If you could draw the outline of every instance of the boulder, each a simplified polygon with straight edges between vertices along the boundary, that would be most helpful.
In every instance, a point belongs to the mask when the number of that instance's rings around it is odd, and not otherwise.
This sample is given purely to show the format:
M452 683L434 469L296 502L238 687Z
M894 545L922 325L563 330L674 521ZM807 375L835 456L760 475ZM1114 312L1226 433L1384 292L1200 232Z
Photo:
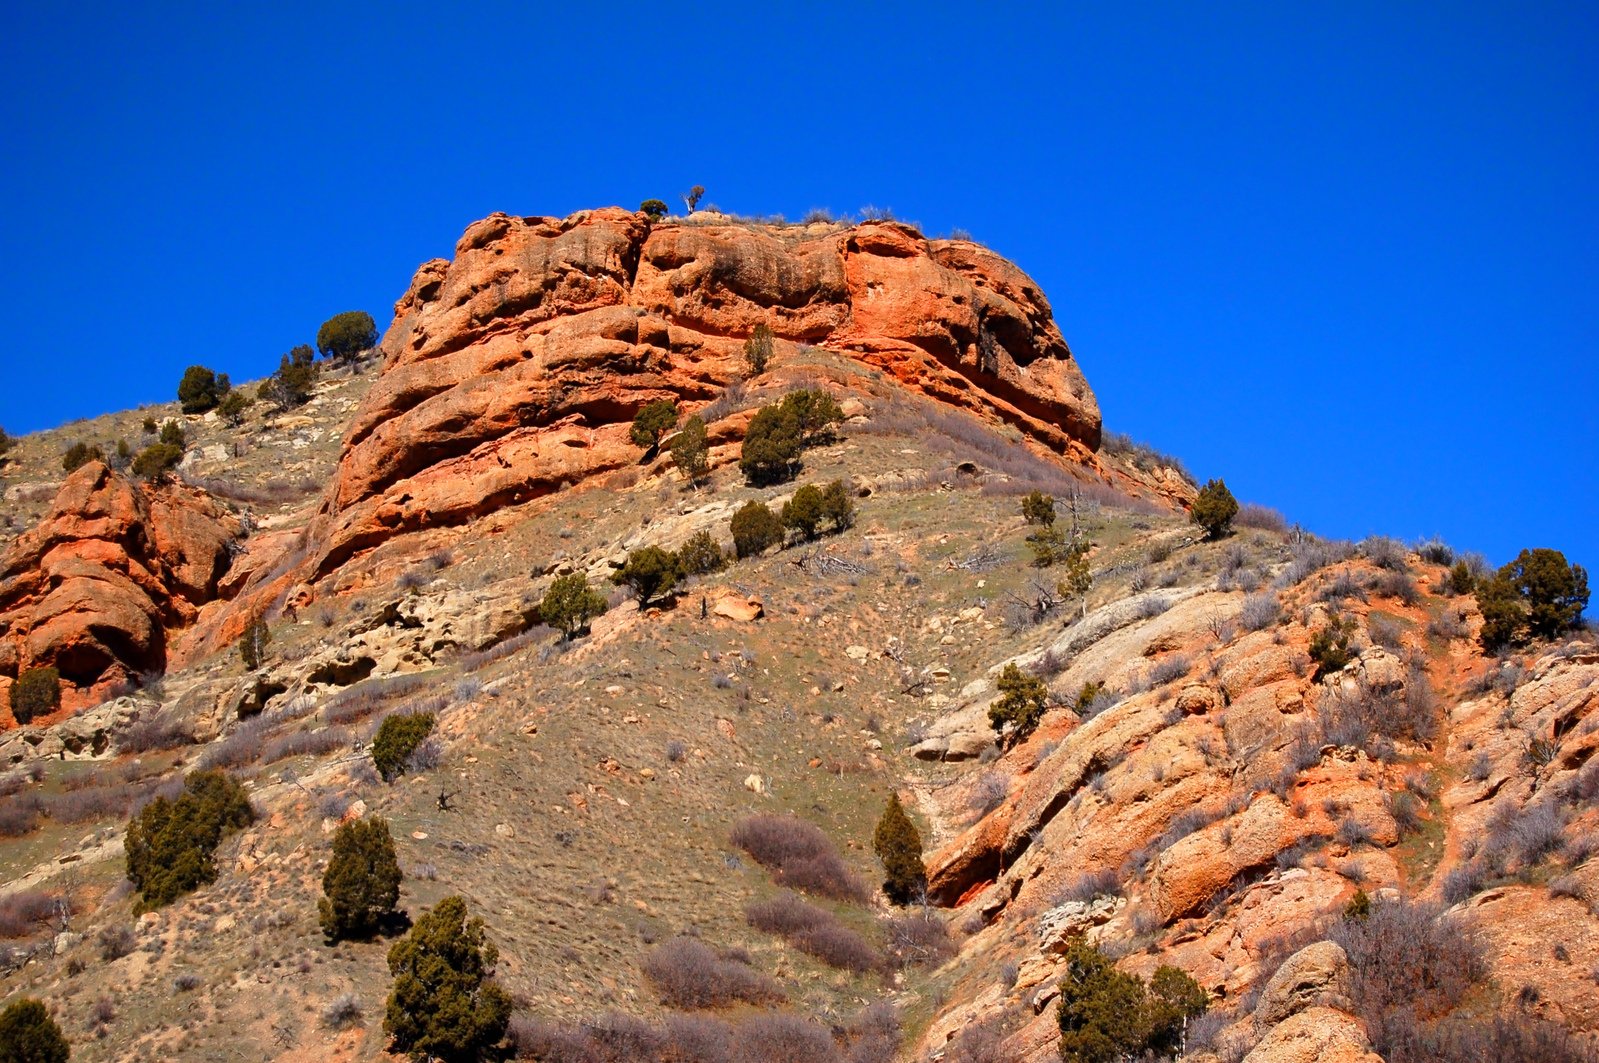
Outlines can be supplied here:
M1288 959L1266 984L1254 1012L1255 1023L1262 1028L1275 1026L1290 1016L1315 1005L1346 1003L1349 973L1348 959L1342 947L1331 941L1320 941L1303 948Z
M1313 1007L1294 1014L1271 1030L1244 1058L1243 1063L1382 1063L1382 1059L1374 1052L1359 1022L1346 1013L1325 1007Z

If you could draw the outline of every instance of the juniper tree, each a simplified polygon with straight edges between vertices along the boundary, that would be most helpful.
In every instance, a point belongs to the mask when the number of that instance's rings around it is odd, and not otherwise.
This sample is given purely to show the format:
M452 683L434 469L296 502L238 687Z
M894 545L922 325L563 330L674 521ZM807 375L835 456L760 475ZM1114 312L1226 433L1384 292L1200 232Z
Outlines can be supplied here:
M1033 490L1023 497L1021 503L1021 511L1026 524L1050 526L1056 522L1055 498L1037 490Z
M706 424L701 416L693 415L672 439L670 451L674 464L691 485L697 485L709 472L709 453Z
M23 671L11 685L9 692L9 704L14 720L19 724L26 724L38 717L48 715L60 707L61 689L60 673L55 666L36 666Z
M18 997L0 1012L0 1063L66 1063L71 1054L70 1045L43 1003L38 998Z
M1001 695L990 707L988 715L991 725L996 732L1004 733L1006 726L1010 725L1007 744L1013 744L1027 737L1041 721L1047 705L1048 691L1043 679L1022 671L1014 662L1008 662L996 682Z
M651 600L669 594L679 581L680 575L677 556L659 547L651 545L630 552L622 568L611 577L613 583L630 587L636 595L641 608L649 604Z
M376 327L372 317L364 311L350 311L338 314L324 322L318 330L317 339L317 348L324 357L341 362L352 362L363 352L375 346L378 338Z
M925 893L926 883L922 841L918 830L905 812L897 795L892 793L874 831L873 848L885 871L884 892L894 904L908 904L920 898Z
M1226 534L1239 510L1239 504L1221 479L1212 479L1201 488L1190 510L1190 521L1202 527L1207 538L1218 539Z
M390 828L385 820L373 817L341 824L333 837L331 858L322 880L324 895L319 902L319 922L330 944L340 939L370 937L395 915L402 877Z
M630 429L630 440L646 452L654 451L658 447L661 435L676 424L679 415L676 404L669 399L661 399L649 403L642 407L635 416Z
M190 773L184 780L184 789L175 800L159 795L130 820L125 837L126 873L141 896L134 912L141 913L165 905L185 893L215 880L217 872L212 857L223 837L250 824L256 816L240 783L221 771L203 770Z
M449 896L419 918L409 932L390 949L387 960L393 983L382 1026L391 1039L391 1049L409 1055L412 1059L456 1063L474 1063L491 1053L503 1038L510 1018L511 998L491 979L498 956L497 948L487 939L482 918L468 918L465 901L460 896Z
M741 559L758 555L783 540L783 526L779 517L767 505L752 499L734 513L729 526L734 540L736 554Z
M390 781L405 773L408 759L432 732L435 724L435 714L420 712L401 712L384 718L371 744L371 754L374 766L384 780Z
M552 583L541 600L539 612L543 622L561 631L564 639L569 640L588 627L592 619L604 613L607 607L606 599L592 588L583 574L573 573L557 577Z

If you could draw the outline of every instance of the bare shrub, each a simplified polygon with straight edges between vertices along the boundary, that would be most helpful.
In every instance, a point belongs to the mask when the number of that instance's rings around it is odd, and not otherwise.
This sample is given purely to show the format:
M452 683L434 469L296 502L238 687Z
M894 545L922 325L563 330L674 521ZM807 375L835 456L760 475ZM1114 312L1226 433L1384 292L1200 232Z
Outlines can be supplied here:
M1055 906L1074 901L1089 901L1102 896L1109 897L1121 894L1121 882L1115 872L1107 868L1096 871L1082 873L1070 881L1051 898L1051 904Z
M1240 625L1247 631L1259 631L1276 622L1280 614L1281 607L1275 594L1267 591L1247 596L1242 605L1238 618Z
M1282 513L1270 507L1255 503L1241 503L1238 513L1233 518L1233 526L1240 528L1250 528L1280 534L1287 534L1289 525Z
M1406 791L1390 794L1388 801L1388 809L1394 820L1401 839L1422 829L1424 821L1421 812L1421 802L1412 794Z
M773 872L777 884L835 899L863 903L869 895L865 886L845 865L824 832L798 817L761 814L748 817L735 824L731 836L732 843Z
M679 739L671 739L666 743L665 752L668 761L675 763L680 763L686 758L688 751L688 745Z
M560 636L553 628L541 624L534 626L523 632L500 641L480 651L464 653L458 658L462 671L475 672L497 661L513 655L530 646L543 643L551 643Z
M784 891L771 900L750 905L746 910L746 919L755 928L782 936L797 948L836 968L860 972L876 969L882 965L882 957L858 934L846 927L830 912L806 902L792 892Z
M885 923L888 950L900 967L918 966L937 967L955 955L955 946L945 921L927 909L890 917Z
M113 741L120 752L137 754L172 749L193 743L193 736L183 724L166 718L160 713L137 720L116 734Z
M1184 654L1172 654L1154 664L1149 670L1149 682L1152 687L1161 686L1187 675L1192 667L1190 659Z
M364 1013L359 997L353 993L345 993L335 998L323 1007L320 1014L320 1022L325 1029L342 1030L359 1024L363 1021Z
M945 1063L1010 1063L1012 1057L1005 1053L1003 1045L1004 1037L1001 1020L997 1017L969 1025L951 1042L944 1056Z
M1138 619L1145 620L1152 619L1163 614L1171 608L1171 600L1165 596L1156 594L1148 596L1139 601L1135 607L1135 614Z
M1368 618L1368 631L1374 643L1393 652L1399 652L1402 648L1403 626L1392 618L1373 612Z
M119 924L104 927L97 937L96 942L101 960L109 962L119 959L132 953L136 946L136 938L134 933L129 927Z
M829 1030L817 1022L784 1012L764 1012L751 1015L734 1028L739 1058L752 1063L835 1063L837 1058L835 1045Z
M1277 578L1276 583L1279 587L1290 587L1301 583L1311 575L1331 565L1347 560L1354 552L1354 545L1344 540L1321 540L1308 537L1294 546L1290 562Z
M702 942L689 937L676 937L648 952L643 964L644 972L665 1004L678 1008L695 1009L723 1007L739 1001L758 1004L783 998L775 982L751 968L747 962L720 954Z
M1454 563L1455 555L1453 548L1443 541L1435 539L1418 542L1413 548L1424 563L1446 566Z
M242 723L220 742L214 743L200 756L200 767L206 769L231 769L258 762L264 750L269 726L267 721L259 718Z
M430 736L419 743L406 759L406 771L414 775L436 768L443 760L443 746L436 737Z
M1407 605L1415 605L1420 599L1420 592L1407 570L1382 571L1371 581L1371 589L1381 597L1396 599Z
M980 817L987 814L1000 806L1009 794L1010 777L1003 772L987 771L979 778L968 800L968 805L974 813Z
M1370 536L1361 542L1358 548L1361 554L1378 567L1399 572L1408 571L1408 551L1404 545L1396 540L1383 536Z
M184 972L175 976L172 981L173 992L190 992L198 988L203 982L199 975L192 972Z
M61 914L61 906L65 903L60 896L40 890L27 889L0 897L0 938L22 938L42 929Z
M21 837L30 833L38 828L41 811L41 801L34 795L26 794L6 798L0 801L0 838L12 838Z
M1429 636L1446 642L1465 638L1470 634L1462 611L1446 604L1438 614L1429 620L1427 631Z
M1365 918L1348 917L1335 922L1327 936L1344 948L1350 962L1352 995L1360 1015L1378 1023L1387 1014L1407 1011L1413 1014L1442 1014L1456 1006L1469 988L1487 977L1487 966L1480 947L1473 935L1442 917L1435 906L1401 900L1372 905Z
M351 735L346 729L337 727L328 727L309 732L298 732L275 739L264 747L261 759L263 763L272 763L289 757L307 755L324 755L348 747L351 742Z

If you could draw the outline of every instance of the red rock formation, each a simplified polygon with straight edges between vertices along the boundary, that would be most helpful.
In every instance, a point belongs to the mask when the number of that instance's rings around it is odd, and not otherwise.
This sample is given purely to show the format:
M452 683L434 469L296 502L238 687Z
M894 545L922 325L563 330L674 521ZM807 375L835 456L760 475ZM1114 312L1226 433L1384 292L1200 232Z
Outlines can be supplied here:
M1036 285L1013 265L969 241L928 241L904 224L768 227L739 224L650 224L644 215L610 207L558 219L494 215L467 228L452 262L433 260L419 268L382 342L383 372L347 430L341 462L318 525L315 577L325 576L352 555L405 531L458 523L638 459L626 433L633 414L651 400L671 397L690 409L705 404L739 375L741 344L758 323L767 323L779 339L779 358L796 343L811 343L891 374L903 386L1016 426L1038 446L1088 459L1100 440L1098 408Z
M238 522L202 493L176 486L151 489L133 484L96 461L77 470L63 483L48 517L14 544L0 564L0 677L13 677L26 668L54 664L72 689L64 691L64 707L71 709L92 701L114 683L144 671L165 667L167 632L193 622L201 605L215 597L219 580L228 565L228 544L240 534Z

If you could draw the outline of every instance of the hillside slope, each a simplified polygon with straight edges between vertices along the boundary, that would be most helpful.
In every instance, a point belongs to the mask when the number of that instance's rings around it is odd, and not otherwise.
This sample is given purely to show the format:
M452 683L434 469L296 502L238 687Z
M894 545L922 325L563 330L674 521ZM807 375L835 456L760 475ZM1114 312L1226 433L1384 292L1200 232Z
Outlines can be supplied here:
M159 623L161 655L81 668L61 713L0 732L0 989L45 1000L83 1060L385 1059L386 941L323 943L315 906L339 821L380 816L393 827L411 917L455 893L488 923L525 1059L662 1059L693 1032L698 1059L1029 1061L1059 1059L1058 1001L1072 990L1071 949L1087 942L1145 980L1172 964L1203 987L1210 1010L1182 1030L1186 1058L1233 1060L1583 1059L1599 1026L1599 924L1592 910L1599 650L1589 630L1489 657L1478 646L1478 604L1452 587L1447 547L1319 541L1255 506L1218 542L1201 538L1182 507L1195 490L1173 461L1101 441L1097 409L1038 293L1014 267L971 245L926 240L901 225L757 227L706 216L660 225L614 209L561 220L493 217L468 229L454 263L424 264L383 340L380 366L324 381L314 402L293 416L254 411L239 429L194 419L215 443L306 438L325 488L252 494L218 485L267 482L271 465L190 469L187 483L145 488L95 464L77 472L7 555L0 672L85 644L115 648L93 613L60 639L36 637L55 548L87 585L138 568ZM222 767L245 781L258 819L220 845L216 882L137 917L121 848L128 815L196 767ZM608 583L632 550L681 547L701 531L729 547L731 516L751 500L781 508L803 484L844 484L857 512L851 526L694 577L646 608ZM794 481L752 487L736 465L752 413L800 387L829 391L845 420L805 449ZM626 439L634 412L665 396L708 421L713 471L700 485ZM900 796L925 840L928 906L894 907L880 889L872 832L891 793ZM226 530L226 569L161 613L181 569L160 529L180 499ZM687 936L743 978L770 978L758 1002L685 1010L666 977ZM1055 496L1058 526L1085 542L1092 585L1081 602L1058 593L1061 566L1037 567L1019 499L1035 489ZM792 816L824 832L823 871L778 875L758 861L752 816ZM392 783L373 772L369 742L383 718L424 710L437 718L425 753ZM544 623L543 593L563 574L583 574L611 600L586 634L566 641ZM1044 681L1048 705L1030 735L997 734L988 719L1007 663ZM763 315L779 338L772 366L744 378L739 348ZM257 616L271 633L259 668L244 668L237 636ZM128 499L114 533L88 524L94 492ZM774 930L780 910L827 928L820 936ZM55 444L30 437L18 461L44 462Z

